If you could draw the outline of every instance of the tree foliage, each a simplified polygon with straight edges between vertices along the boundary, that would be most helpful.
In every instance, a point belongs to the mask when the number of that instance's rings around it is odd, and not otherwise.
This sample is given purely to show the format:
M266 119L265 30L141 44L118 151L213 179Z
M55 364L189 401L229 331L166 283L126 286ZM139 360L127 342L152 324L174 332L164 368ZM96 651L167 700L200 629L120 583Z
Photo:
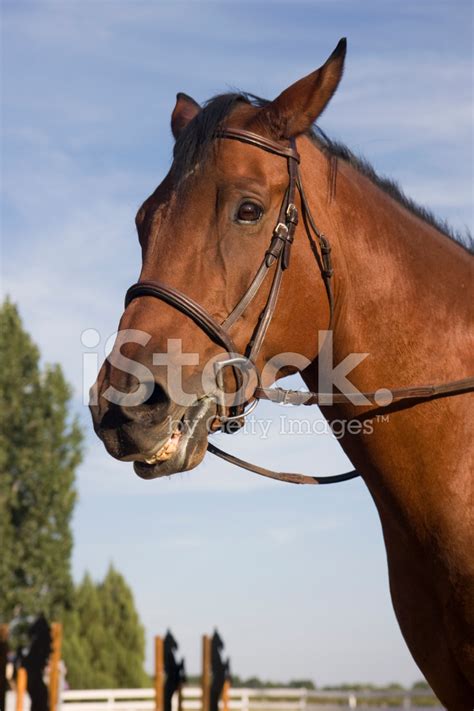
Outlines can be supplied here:
M0 433L0 536L2 552L0 558L0 621L10 622L17 613L23 617L43 612L47 620L64 620L64 655L69 671L69 681L75 688L140 686L147 680L143 671L144 651L144 632L135 609L132 593L121 575L112 566L101 584L95 584L87 574L76 590L73 586L70 567L72 548L71 519L76 498L74 485L75 471L81 460L82 436L77 422L69 417L71 392L59 365L41 367L39 351L24 328L15 306L7 299L0 307L0 410L2 414Z
M232 675L232 687L237 688L266 689L271 688L287 688L291 689L298 688L305 688L309 690L315 690L317 685L311 680L307 679L295 680L291 680L288 682L284 682L263 680L258 677L254 676L247 678L242 678L237 675ZM200 684L200 677L188 677L189 684L190 683Z
M149 679L143 670L145 641L144 632L135 607L132 593L121 574L111 566L102 582L95 584L87 573L75 592L73 609L66 617L64 644L64 657L67 669L67 681L72 688L131 688L149 685Z
M69 412L71 392L59 365L40 367L40 353L24 328L15 306L7 299L0 307L0 410L2 414L0 433L0 538L3 546L0 561L0 620L9 621L17 611L25 615L43 612L48 619L59 618L71 600L72 586L70 567L72 537L70 525L76 493L74 486L75 470L81 460L81 434L77 421L70 421Z
M413 683L412 688L413 691L431 691L431 688L428 683L424 680L420 680Z

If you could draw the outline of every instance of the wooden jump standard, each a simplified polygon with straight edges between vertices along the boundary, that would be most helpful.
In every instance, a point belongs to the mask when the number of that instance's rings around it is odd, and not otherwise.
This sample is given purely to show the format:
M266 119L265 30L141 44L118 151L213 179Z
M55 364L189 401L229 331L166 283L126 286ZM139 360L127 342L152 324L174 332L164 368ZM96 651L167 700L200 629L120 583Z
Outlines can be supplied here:
M220 711L229 711L229 699L231 675L230 670L230 659L224 660L222 657L222 652L224 648L224 642L216 630L211 638L205 634L202 639L202 711L219 711L219 701L221 705Z
M178 662L175 655L178 649L178 644L169 630L164 638L157 636L155 638L155 711L172 711L172 700L176 691L178 695L177 711L182 711L182 687L186 679L185 672L184 659Z
M58 622L53 622L51 625L51 642L52 646L49 664L49 711L55 711L58 707L60 677L60 671L59 667L61 658L62 640L63 631L62 624Z
M59 666L61 658L62 636L62 624L54 621L51 625L51 654L49 660L49 691L48 695L49 711L56 711L58 706L60 677ZM8 649L8 641L9 627L5 623L0 626L0 711L5 711L7 684L6 673ZM23 711L25 696L27 692L28 680L26 669L22 666L17 670L16 683L16 711Z
M224 644L216 630L213 636L203 635L202 640L202 675L201 679L202 697L202 711L229 711L230 673L230 663L228 659L224 661L221 655ZM179 663L175 656L179 646L171 633L167 632L165 639L157 635L154 640L155 654L155 711L175 711L172 707L173 694L177 693L177 711L182 711L182 688L186 680L183 658Z

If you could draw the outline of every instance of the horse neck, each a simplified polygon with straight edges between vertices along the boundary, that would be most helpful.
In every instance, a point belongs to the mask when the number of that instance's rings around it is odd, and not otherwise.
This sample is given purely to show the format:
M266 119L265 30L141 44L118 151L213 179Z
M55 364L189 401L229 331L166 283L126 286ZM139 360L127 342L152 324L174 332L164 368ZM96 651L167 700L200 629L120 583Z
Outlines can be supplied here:
M312 147L317 154L310 175L302 178L311 205L316 207L317 224L331 242L333 255L335 304L334 325L334 363L353 352L370 353L363 363L355 370L351 379L357 387L366 390L456 379L472 374L466 372L467 329L472 318L468 295L473 279L472 258L465 249L403 206L372 181L342 159L336 163Z
M335 308L333 327L333 359L334 367L352 353L370 354L347 377L361 391L374 391L382 387L393 388L450 381L470 376L474 370L468 336L472 314L467 296L473 280L471 257L461 246L409 211L349 164L340 159L335 180L333 162L318 150L308 146L316 155L310 169L305 168L305 154L302 163L302 180L319 227L330 240L333 252ZM388 491L400 501L406 496L396 474L408 459L402 445L391 446L395 442L417 441L417 446L434 449L454 443L427 441L426 417L441 418L446 407L457 416L468 401L464 396L445 399L441 409L438 403L426 403L408 408L401 417L391 415L389 426L376 428L370 437L343 437L341 443L355 465L361 469L373 493L382 487L382 497ZM364 415L364 411L351 405L336 405L322 411L331 419L349 420ZM318 387L317 363L303 375L311 389Z

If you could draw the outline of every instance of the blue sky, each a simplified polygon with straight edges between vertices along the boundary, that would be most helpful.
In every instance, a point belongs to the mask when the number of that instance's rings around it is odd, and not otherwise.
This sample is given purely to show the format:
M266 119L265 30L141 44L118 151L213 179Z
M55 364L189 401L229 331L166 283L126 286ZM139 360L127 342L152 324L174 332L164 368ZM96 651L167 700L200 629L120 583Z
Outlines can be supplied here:
M173 147L168 122L177 91L185 91L199 101L235 86L270 98L324 62L342 35L349 44L344 80L320 123L324 130L369 158L378 170L400 181L407 193L461 230L472 225L472 4L457 0L378 1L316 0L309 2L161 2L113 0L3 2L3 286L19 306L26 325L48 361L59 361L75 389L74 408L86 428L86 457L78 476L79 502L74 518L74 574L77 579L87 569L100 578L112 560L132 585L148 639L170 627L179 640L191 671L199 670L200 635L217 625L226 641L235 673L282 680L309 677L321 684L349 680L412 682L421 676L404 645L391 608L381 532L374 506L362 482L311 490L272 483L208 458L198 470L164 481L145 482L135 477L130 466L109 459L92 433L88 414L81 401L83 347L79 336L88 327L102 333L101 346L117 326L126 287L137 279L139 252L133 221L137 207L164 177ZM269 440L242 434L225 443L230 450L268 465L318 473L343 471L349 464L335 439L326 436L298 437L296 441L278 435L280 410L262 407L258 415L274 417Z

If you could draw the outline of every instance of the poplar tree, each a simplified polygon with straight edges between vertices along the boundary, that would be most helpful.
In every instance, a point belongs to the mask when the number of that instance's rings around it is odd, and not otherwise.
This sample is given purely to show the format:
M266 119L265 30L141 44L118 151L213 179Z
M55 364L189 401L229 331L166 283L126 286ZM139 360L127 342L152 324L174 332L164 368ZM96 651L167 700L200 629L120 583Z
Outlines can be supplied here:
M75 592L73 610L66 618L64 642L64 658L66 663L68 684L73 688L134 688L149 684L150 680L143 671L145 641L144 630L140 622L131 591L122 575L111 565L104 580L95 584L87 573Z
M41 367L39 350L24 328L16 306L7 299L0 307L0 414L1 418L0 437L0 621L9 622L15 614L36 615L42 611L49 620L58 619L71 601L72 583L70 566L72 547L71 520L76 494L74 485L75 471L81 460L81 432L76 420L70 420L71 391L58 364Z
M75 471L82 458L82 435L77 421L70 416L71 392L59 365L42 366L38 349L24 327L15 305L7 299L0 308L0 622L10 622L14 616L35 616L42 612L49 621L60 620L64 622L63 655L68 671L68 683L75 688L133 687L150 683L143 670L144 654L144 631L135 608L132 592L121 575L111 566L103 582L95 584L88 575L74 590L71 574L72 535L71 519L76 498Z

